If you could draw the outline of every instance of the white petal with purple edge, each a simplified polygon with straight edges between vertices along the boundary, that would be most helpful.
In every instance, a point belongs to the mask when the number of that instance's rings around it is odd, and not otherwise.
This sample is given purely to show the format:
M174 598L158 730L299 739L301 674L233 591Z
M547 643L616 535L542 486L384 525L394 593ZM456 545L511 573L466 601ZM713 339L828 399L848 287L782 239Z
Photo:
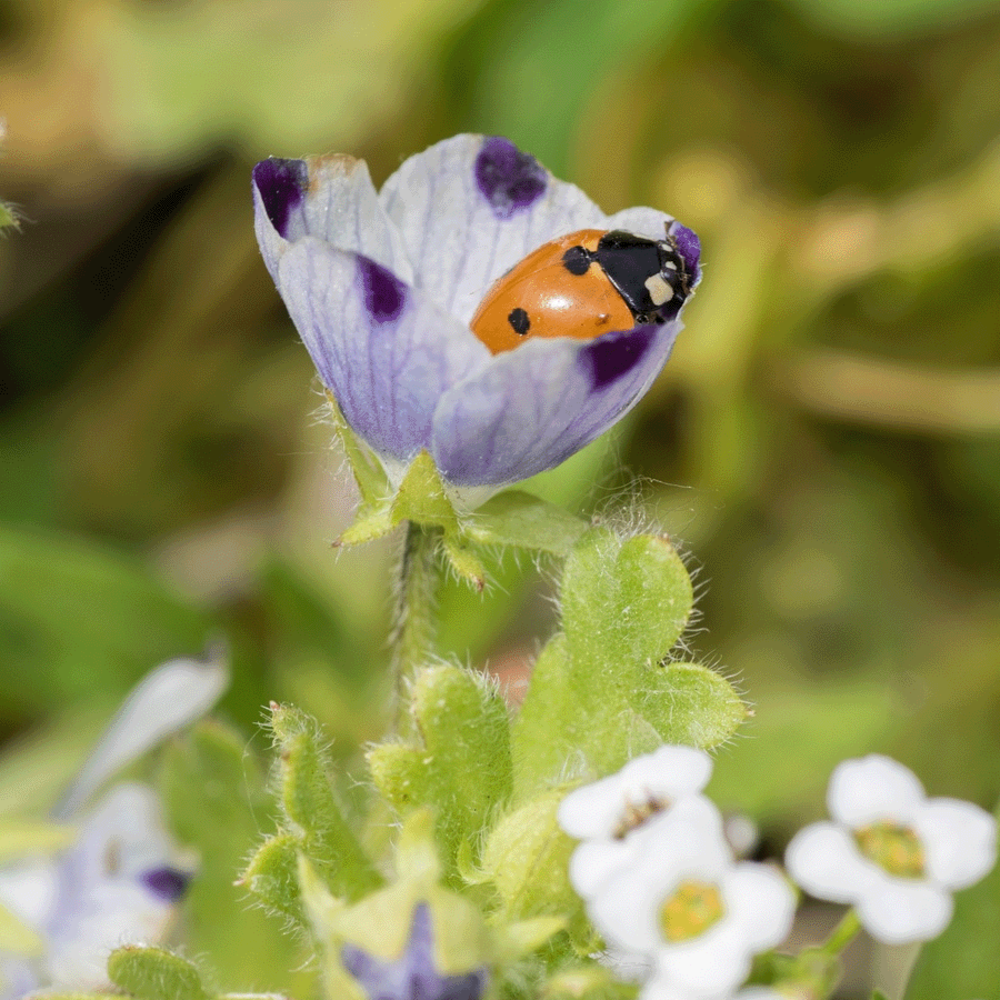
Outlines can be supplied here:
M412 271L399 231L383 212L365 162L346 155L331 155L300 160L269 159L258 163L253 172L255 230L266 266L277 284L277 261L291 243L311 234L339 249L362 253L391 270L403 280L411 281Z
M873 754L863 758L843 761L835 768L828 787L827 802L830 814L836 820L853 828L888 819L905 825L910 824L925 801L924 789L914 774L903 765L888 757Z
M974 804L955 799L937 798L929 801L916 818L915 829L924 847L925 861L929 877L952 889L965 888L980 880L994 867L997 854L997 824L995 818Z
M392 273L364 257L336 250L309 236L288 249L279 263L279 286L289 312L326 386L330 389L350 426L380 453L403 463L431 445L434 410L446 389L478 372L493 355L466 327L438 307L424 293L403 283Z
M676 321L659 326L647 326L586 341L569 338L535 338L499 356L476 374L452 386L441 397L434 418L432 454L443 474L457 485L503 485L554 467L604 432L631 409L656 378L668 358L681 324Z
M584 228L606 228L604 214L577 186L553 178L532 156L521 152L506 139L465 134L445 140L408 159L383 187L379 199L402 233L415 273L415 285L426 290L437 303L463 321L468 323L490 284L530 252L550 239Z
M931 939L939 935L947 925L953 912L953 902L950 894L939 887L922 881L907 881L886 877L883 885L856 902L859 919L869 934L886 944L900 944Z

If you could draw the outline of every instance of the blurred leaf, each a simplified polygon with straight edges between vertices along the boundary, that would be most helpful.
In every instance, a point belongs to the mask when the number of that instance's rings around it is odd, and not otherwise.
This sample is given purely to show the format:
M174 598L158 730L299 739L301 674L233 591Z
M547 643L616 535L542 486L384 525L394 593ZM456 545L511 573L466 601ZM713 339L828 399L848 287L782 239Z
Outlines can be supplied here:
M178 956L159 948L135 946L127 946L112 952L108 962L108 975L116 985L140 1000L209 1000L210 994L205 990L197 966Z
M145 671L167 658L203 650L209 633L209 619L174 596L140 563L89 541L0 524L0 658L5 671L4 697L19 710L48 708L56 699L76 700L99 692L122 693Z
M281 935L261 911L250 908L233 884L258 836L259 826L271 807L259 765L246 751L245 741L234 732L214 721L201 722L186 738L173 741L165 750L160 784L170 822L180 842L196 847L200 857L199 871L190 888L184 906L188 937L205 963L226 985L286 990L307 984L309 977L295 971L301 956L291 939Z
M910 34L940 30L972 20L978 15L996 12L995 0L905 0L795 0L795 4L804 15L825 27L852 34Z

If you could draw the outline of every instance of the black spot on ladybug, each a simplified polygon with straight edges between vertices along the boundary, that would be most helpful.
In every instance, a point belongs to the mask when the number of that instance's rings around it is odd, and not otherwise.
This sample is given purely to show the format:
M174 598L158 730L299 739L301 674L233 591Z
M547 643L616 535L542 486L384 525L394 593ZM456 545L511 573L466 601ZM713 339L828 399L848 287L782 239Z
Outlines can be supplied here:
M513 329L517 334L522 336L526 335L530 327L530 321L527 312L522 308L519 307L512 310L508 316L508 321Z
M591 253L585 248L581 246L573 246L566 250L562 257L563 266L572 274L578 276L585 274L589 268L592 260Z

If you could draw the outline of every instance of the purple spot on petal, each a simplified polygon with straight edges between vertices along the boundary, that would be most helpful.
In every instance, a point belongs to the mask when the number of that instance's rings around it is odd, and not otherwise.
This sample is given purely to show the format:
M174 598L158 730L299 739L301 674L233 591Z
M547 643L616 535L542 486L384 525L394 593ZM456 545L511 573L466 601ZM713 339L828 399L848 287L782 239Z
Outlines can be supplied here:
M696 283L700 274L700 254L701 250L699 238L692 230L675 221L670 225L670 234L676 242L677 249L686 263L692 279L692 284Z
M257 164L253 171L253 180L260 194L269 219L276 230L282 238L286 237L288 219L291 211L301 203L309 183L308 170L305 161L298 159L280 159L272 157Z
M186 873L166 866L145 872L141 877L143 884L155 895L167 902L175 902L183 896L190 882L190 876Z
M366 257L358 255L358 269L363 284L366 308L375 321L381 324L397 320L404 306L406 295L406 285L387 269Z
M654 341L658 327L653 326L643 326L623 335L599 337L585 347L580 355L581 362L588 367L594 389L598 391L612 384L640 363Z
M547 186L547 173L534 157L519 150L512 142L502 137L487 137L475 161L475 178L480 191L492 207L494 214L500 219L508 219L517 212L525 210L544 194Z

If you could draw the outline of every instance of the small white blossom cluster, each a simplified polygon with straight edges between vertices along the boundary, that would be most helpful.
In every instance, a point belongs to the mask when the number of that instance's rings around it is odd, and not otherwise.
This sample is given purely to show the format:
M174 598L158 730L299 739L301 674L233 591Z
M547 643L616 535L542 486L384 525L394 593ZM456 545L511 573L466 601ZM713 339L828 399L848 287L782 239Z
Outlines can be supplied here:
M560 806L559 823L566 832L582 841L571 858L569 877L609 950L602 958L620 978L644 982L639 1000L748 1000L779 995L767 987L744 985L754 955L778 946L787 935L794 915L795 895L791 885L773 866L735 861L717 807L702 794L712 767L707 755L688 747L667 746L628 763L619 773L569 793ZM785 864L799 886L818 898L855 905L860 924L876 939L891 944L926 940L940 934L952 916L951 890L969 886L989 872L996 860L997 824L993 817L975 805L951 799L928 799L915 775L894 760L876 755L844 762L835 770L827 798L833 822L815 823L799 832L789 846Z
M609 947L609 963L620 972L645 979L641 1000L720 1000L731 997L749 973L753 955L779 945L790 929L795 907L794 891L775 868L751 862L736 862L724 835L722 814L701 792L711 773L711 760L703 753L688 747L664 746L653 754L630 761L618 774L570 793L560 806L559 823L566 832L583 840L571 859L570 880L585 902L588 914Z

